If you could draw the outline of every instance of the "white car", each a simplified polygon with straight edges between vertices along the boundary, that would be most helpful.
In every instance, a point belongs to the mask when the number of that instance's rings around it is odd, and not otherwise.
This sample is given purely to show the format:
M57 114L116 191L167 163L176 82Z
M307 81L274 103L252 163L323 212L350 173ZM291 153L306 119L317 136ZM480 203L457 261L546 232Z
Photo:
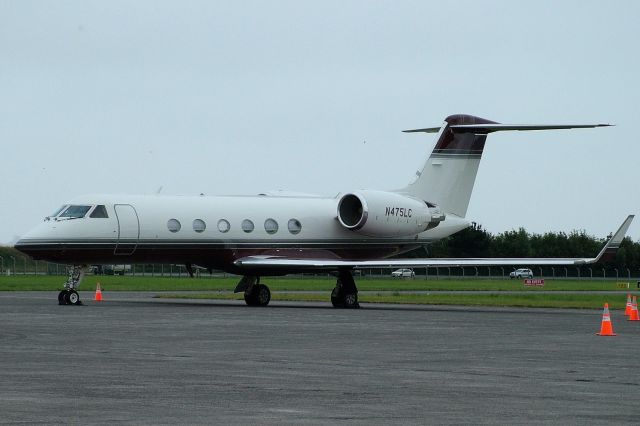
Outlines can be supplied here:
M408 268L404 268L393 271L391 274L392 277L397 278L402 278L406 277L407 278L411 278L415 277L415 273L412 269Z
M131 271L131 265L118 264L120 265L93 265L93 271L94 275L117 275L124 276L126 272L128 275Z
M525 268L520 268L510 273L510 277L511 279L518 278L533 278L533 273L531 269Z

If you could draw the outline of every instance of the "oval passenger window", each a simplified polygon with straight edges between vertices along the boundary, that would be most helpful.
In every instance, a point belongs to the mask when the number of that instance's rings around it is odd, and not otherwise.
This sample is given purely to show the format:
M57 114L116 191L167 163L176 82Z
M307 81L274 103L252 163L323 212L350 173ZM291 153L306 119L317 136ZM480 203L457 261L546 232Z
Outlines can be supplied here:
M268 234L275 234L278 230L278 224L274 219L270 218L266 220L264 224L265 230Z
M229 231L230 229L230 224L227 220L223 219L220 219L217 224L219 232L225 233Z
M248 219L244 219L246 220L243 220L241 226L242 230L246 233L249 233L253 231L254 229L254 225L252 221Z
M199 219L195 219L193 222L193 228L195 232L200 233L204 232L206 229L206 224L203 220Z
M290 233L295 235L301 232L301 223L299 220L295 219L290 219L288 222L288 228Z
M181 226L180 222L176 219L171 218L167 223L167 227L170 232L175 233L181 230Z

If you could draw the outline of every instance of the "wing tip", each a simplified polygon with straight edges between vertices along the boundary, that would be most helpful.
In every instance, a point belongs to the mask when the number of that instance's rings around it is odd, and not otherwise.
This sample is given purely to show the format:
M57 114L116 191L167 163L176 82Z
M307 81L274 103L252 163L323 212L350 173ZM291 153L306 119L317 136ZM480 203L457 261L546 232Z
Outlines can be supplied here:
M629 228L632 222L636 215L630 214L623 222L618 229L608 241L594 260L594 261L589 263L595 263L601 260L606 260L610 259L615 256L619 249L620 245L624 239Z

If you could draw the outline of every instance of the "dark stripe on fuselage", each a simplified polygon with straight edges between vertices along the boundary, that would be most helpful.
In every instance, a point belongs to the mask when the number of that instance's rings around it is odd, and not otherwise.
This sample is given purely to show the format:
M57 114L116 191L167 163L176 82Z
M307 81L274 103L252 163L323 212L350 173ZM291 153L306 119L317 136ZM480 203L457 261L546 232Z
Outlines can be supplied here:
M305 240L281 240L277 241L269 240L253 240L249 241L240 239L218 240L205 240L197 239L189 240L183 239L179 240L165 239L144 239L140 240L132 239L109 240L89 239L66 239L48 240L44 239L34 240L21 240L14 246L18 249L41 245L88 246L96 246L122 244L136 244L140 246L209 246L232 247L297 247L334 246L338 247L349 246L372 246L381 245L386 246L390 245L394 246L419 243L426 244L433 240L399 239L361 239L329 240L325 239Z
M308 258L323 259L349 259L353 260L380 259L406 252L422 246L423 242L408 241L366 242L348 241L342 242L312 241L283 243L265 242L237 242L169 241L142 241L138 243L123 241L77 241L32 241L26 242L21 240L14 247L38 260L72 264L149 263L167 263L182 264L189 263L208 268L224 270L235 273L239 273L233 262L239 258L258 255L268 255L302 259Z

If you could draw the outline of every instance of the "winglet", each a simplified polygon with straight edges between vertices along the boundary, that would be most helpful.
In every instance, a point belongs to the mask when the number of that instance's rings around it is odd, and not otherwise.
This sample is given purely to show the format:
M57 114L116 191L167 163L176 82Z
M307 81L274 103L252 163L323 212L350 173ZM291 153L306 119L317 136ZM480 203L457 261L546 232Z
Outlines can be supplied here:
M593 261L587 263L595 263L601 260L606 260L611 258L615 256L619 248L621 243L625 236L631 223L634 218L634 215L629 215L616 232L613 236L605 245L597 256Z

